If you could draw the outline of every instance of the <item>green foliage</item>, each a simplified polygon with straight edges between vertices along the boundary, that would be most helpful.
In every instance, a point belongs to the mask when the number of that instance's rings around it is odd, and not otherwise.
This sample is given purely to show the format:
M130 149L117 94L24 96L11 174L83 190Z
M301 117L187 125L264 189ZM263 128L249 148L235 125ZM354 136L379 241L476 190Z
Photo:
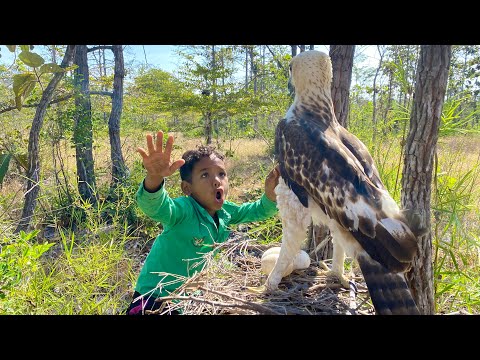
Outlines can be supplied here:
M474 210L474 203L478 197L478 191L472 191L475 183L479 176L478 165L457 178L446 174L439 176L436 194L436 200L432 207L435 217L434 236L434 267L435 293L437 308L441 308L445 311L466 307L470 310L478 311L479 299L475 294L479 294L480 288L478 280L478 255L480 251L480 244L478 234L474 231L469 231L469 224L465 221L467 214ZM472 268L472 263L477 265Z
M13 89L15 96L15 102L18 110L20 111L22 108L22 104L24 100L28 97L34 88L36 84L36 76L32 73L25 73L21 74L14 75L13 80Z
M34 68L42 66L44 63L44 59L39 55L28 50L26 51L22 51L18 56L20 60L24 62L27 66L34 67Z
M12 235L8 238L3 237L0 243L0 309L3 309L2 300L6 298L12 292L14 292L16 287L21 286L21 282L27 281L29 277L37 271L39 267L39 259L54 243L33 243L38 233L38 230L27 233L22 231L16 236ZM8 309L4 309L0 313L5 313Z
M441 119L441 124L439 130L439 137L457 134L479 133L480 129L472 128L470 125L474 116L479 113L480 109L472 110L465 106L465 104L471 97L468 95L459 94L459 96L452 97L444 102Z
M31 51L34 47L31 45L20 45L21 51L18 56L19 60L25 65L33 69L33 71L22 72L13 76L13 89L15 96L15 103L18 110L22 110L22 106L24 102L33 91L37 83L40 83L42 75L67 71L54 63L45 64L43 57L38 54ZM16 48L13 44L6 47L8 47L10 51L14 52ZM38 73L36 68L40 68Z

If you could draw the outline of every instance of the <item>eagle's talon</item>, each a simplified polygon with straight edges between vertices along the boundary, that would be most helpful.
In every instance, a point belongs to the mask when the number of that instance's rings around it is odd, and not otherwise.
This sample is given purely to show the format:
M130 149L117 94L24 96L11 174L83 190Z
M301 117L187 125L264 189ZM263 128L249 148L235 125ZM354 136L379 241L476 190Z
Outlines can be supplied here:
M265 285L261 285L257 287L246 287L246 290L251 293L260 294L265 293L267 291L267 287Z
M350 280L343 275L338 274L338 273L331 270L330 269L327 273L327 278L333 278L339 282L344 288L349 289L350 289Z
M330 272L330 269L327 264L323 261L319 261L319 268L320 268L328 272Z

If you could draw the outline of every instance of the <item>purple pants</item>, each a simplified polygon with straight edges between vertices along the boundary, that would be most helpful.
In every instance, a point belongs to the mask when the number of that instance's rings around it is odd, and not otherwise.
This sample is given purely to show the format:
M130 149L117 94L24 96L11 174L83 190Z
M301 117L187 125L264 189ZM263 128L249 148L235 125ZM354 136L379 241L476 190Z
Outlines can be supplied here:
M155 302L156 298L152 296L149 297L147 296L136 299L141 295L139 292L135 291L133 298L131 303L126 311L126 315L144 315L146 310L151 310L151 311L159 309L162 304L162 301L156 301ZM166 314L176 315L180 314L177 310L173 310Z

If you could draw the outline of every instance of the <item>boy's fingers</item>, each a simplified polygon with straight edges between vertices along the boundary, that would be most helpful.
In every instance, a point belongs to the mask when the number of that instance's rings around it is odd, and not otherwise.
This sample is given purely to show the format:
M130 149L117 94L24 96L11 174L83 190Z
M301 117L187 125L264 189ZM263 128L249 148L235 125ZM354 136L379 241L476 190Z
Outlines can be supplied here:
M142 157L144 159L148 158L148 156L146 152L143 148L139 147L138 149L137 147L137 151Z
M151 134L147 134L146 136L147 146L149 154L151 154L155 151L153 143L153 138Z
M158 131L157 133L156 144L156 150L161 153L163 148L163 133L162 131Z
M277 177L279 174L278 170L276 169L278 168L273 168L270 172L268 176L269 177Z
M185 161L184 159L180 159L176 161L170 166L170 169L172 173L174 172L182 166L184 165Z
M171 156L171 154L173 146L173 140L174 140L172 135L169 135L166 144L165 151L165 155L169 157Z

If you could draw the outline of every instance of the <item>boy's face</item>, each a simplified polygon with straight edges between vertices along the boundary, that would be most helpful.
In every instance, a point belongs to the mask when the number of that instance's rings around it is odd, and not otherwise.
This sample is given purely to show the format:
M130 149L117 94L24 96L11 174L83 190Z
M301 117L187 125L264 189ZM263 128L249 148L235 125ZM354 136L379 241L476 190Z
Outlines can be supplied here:
M184 194L191 196L206 209L208 213L212 216L222 207L228 193L228 178L224 161L212 154L210 157L204 157L193 166L191 183L183 180L181 186Z

